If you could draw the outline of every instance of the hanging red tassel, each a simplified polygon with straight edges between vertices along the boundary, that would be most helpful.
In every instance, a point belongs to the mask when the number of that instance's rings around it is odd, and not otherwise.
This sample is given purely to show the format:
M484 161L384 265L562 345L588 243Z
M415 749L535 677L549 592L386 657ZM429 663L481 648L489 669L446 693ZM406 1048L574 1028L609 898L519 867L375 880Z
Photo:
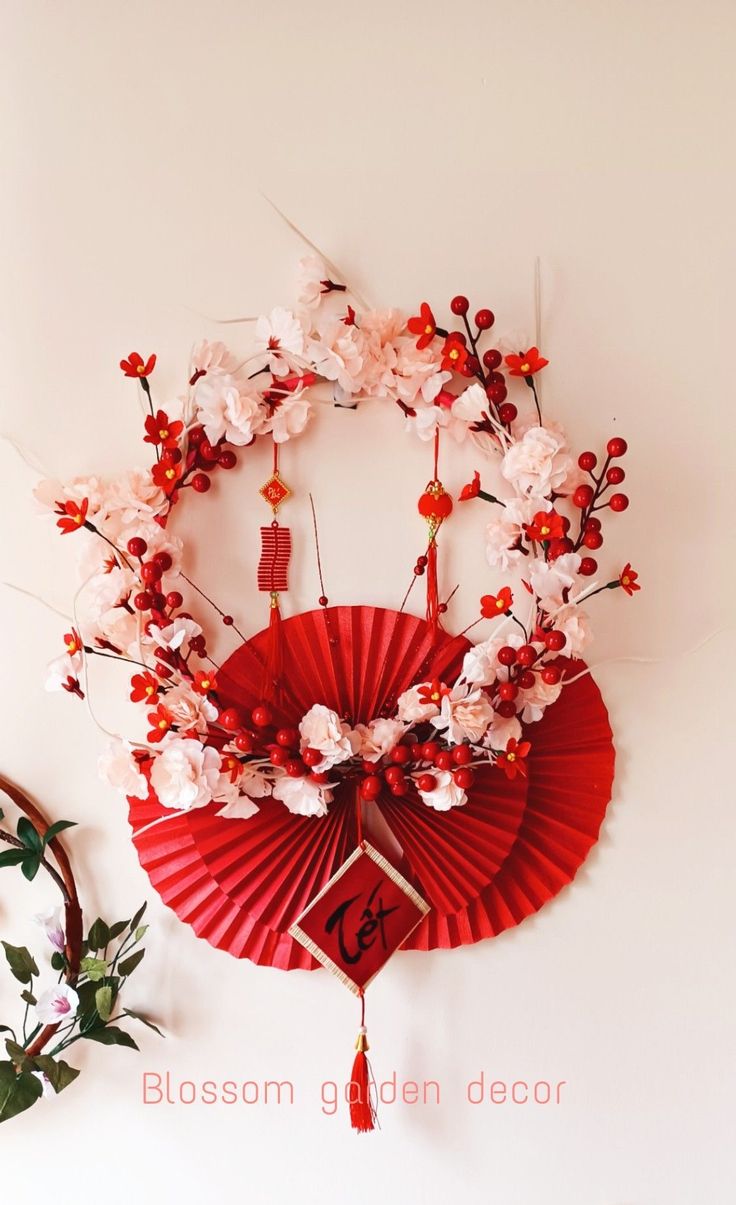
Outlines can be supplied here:
M277 702L283 665L283 650L281 636L281 615L279 603L279 595L278 591L271 591L270 615L267 654L264 668L261 693L264 701L271 702Z
M361 1024L356 1043L356 1053L352 1069L349 1092L349 1104L351 1125L354 1130L361 1133L373 1131L376 1127L377 1119L374 1090L374 1081L371 1068L366 1053L369 1048L365 1023L365 999L361 991L361 1003L362 1009Z
M427 551L427 564L426 568L427 580L427 603L426 620L435 634L439 625L439 602L437 572L437 546L434 534L430 541Z

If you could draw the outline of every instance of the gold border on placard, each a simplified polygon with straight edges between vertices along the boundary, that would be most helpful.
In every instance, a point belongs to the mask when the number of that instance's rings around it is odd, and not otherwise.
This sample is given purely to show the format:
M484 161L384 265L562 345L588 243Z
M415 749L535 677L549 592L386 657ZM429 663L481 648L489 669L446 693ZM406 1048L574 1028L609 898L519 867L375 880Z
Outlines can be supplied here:
M296 920L288 929L288 933L356 995L366 988L383 968L384 964L366 981L362 988L351 979L300 927L300 923L322 897L345 872L361 855L366 854L407 896L421 914L415 924L408 930L397 949L401 948L408 937L430 911L431 907L387 859L368 843L364 842L363 846L358 846Z

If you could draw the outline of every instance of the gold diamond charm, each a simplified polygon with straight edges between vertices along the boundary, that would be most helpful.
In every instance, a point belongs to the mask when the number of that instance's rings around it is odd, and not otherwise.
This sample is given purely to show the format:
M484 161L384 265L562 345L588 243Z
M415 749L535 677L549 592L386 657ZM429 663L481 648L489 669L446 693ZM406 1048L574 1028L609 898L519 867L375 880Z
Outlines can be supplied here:
M276 514L279 508L291 494L292 492L281 478L277 470L272 475L258 491L272 509L273 513Z

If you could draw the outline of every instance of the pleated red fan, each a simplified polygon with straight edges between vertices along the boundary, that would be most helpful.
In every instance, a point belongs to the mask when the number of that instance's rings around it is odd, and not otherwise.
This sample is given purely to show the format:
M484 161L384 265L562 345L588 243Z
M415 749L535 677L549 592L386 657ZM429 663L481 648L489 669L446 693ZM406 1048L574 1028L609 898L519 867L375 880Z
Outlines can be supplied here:
M416 885L433 910L406 944L416 948L459 945L489 936L533 911L571 878L596 837L611 789L613 753L605 711L595 685L585 678L568 689L546 716L567 711L566 695L588 718L588 729L578 726L576 748L570 747L570 718L535 726L530 781L542 802L530 811L525 779L508 780L492 767L478 772L469 803L448 813L437 813L414 797L381 796L366 817L367 834ZM324 819L295 817L277 801L265 800L258 815L246 821L221 819L214 806L182 816L170 816L153 800L131 802L130 817L135 833L164 815L170 818L134 838L141 862L163 900L204 939L236 956L285 969L316 967L311 956L288 936L287 929L357 844L353 787L339 787ZM293 724L317 701L358 723L392 712L398 695L414 682L434 677L453 681L469 643L462 638L442 636L435 644L425 622L411 616L369 607L341 607L298 615L283 623L285 681L276 717L278 724ZM217 675L225 702L249 709L259 701L268 634L264 631L239 648ZM596 789L578 803L587 770L595 771ZM519 883L505 869L519 857ZM506 875L498 897L490 888Z

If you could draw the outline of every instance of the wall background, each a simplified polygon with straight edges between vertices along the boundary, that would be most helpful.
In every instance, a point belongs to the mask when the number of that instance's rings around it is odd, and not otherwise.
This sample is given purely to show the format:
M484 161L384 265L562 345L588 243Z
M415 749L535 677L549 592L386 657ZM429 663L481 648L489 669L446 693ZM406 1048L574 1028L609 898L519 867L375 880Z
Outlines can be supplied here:
M611 712L619 754L616 791L601 842L571 888L530 922L483 947L397 959L371 991L370 1017L377 1072L442 1081L441 1108L383 1108L383 1133L356 1145L343 1118L320 1114L319 1083L348 1073L355 1004L326 974L289 976L237 963L199 941L157 902L136 861L119 801L95 779L101 738L82 705L42 691L44 665L56 653L64 622L24 596L3 590L2 770L59 815L85 823L71 844L89 906L125 915L148 895L153 930L128 1003L149 1007L170 1036L139 1035L143 1054L95 1048L75 1089L15 1121L2 1132L2 1186L17 1205L49 1196L64 1204L98 1185L109 1202L201 1201L243 1196L257 1202L489 1201L528 1205L719 1205L732 1199L733 953L733 805L726 787L731 682L726 631L690 657L679 654L728 623L732 572L733 380L734 8L725 0L481 3L267 4L5 0L0 11L3 189L0 426L53 474L118 471L140 459L139 416L116 362L133 347L159 352L156 384L163 400L177 391L193 339L222 332L204 317L254 313L288 300L299 243L259 195L265 191L379 304L441 303L460 290L497 311L499 332L531 329L533 257L543 261L547 410L567 424L578 450L617 431L629 438L630 511L615 524L606 547L612 566L631 558L647 587L632 603L618 595L599 600L594 661L616 656L666 657L661 665L603 665L596 674ZM416 553L415 499L427 476L427 453L402 434L393 410L375 402L357 414L326 410L289 453L288 480L317 496L331 599L396 603ZM262 616L252 585L257 486L265 473L257 453L186 516L195 556L252 631ZM67 610L76 578L69 551L33 513L31 471L1 443L3 576ZM298 1096L294 1107L142 1107L140 1073L169 1068L174 1079L291 1078ZM484 1068L487 1078L567 1080L563 1107L465 1105L462 1086ZM483 572L480 513L462 515L446 580L464 578L453 622L469 623L479 591L497 585ZM13 941L34 937L26 918L47 900L13 874L2 887L0 930ZM311 606L317 591L304 502L289 511L299 550L291 608ZM112 680L99 675L95 699L106 724L122 723ZM471 452L455 452L444 477L455 488L477 467ZM215 517L223 525L219 562L203 537ZM14 992L2 979L0 1008L7 1020Z

